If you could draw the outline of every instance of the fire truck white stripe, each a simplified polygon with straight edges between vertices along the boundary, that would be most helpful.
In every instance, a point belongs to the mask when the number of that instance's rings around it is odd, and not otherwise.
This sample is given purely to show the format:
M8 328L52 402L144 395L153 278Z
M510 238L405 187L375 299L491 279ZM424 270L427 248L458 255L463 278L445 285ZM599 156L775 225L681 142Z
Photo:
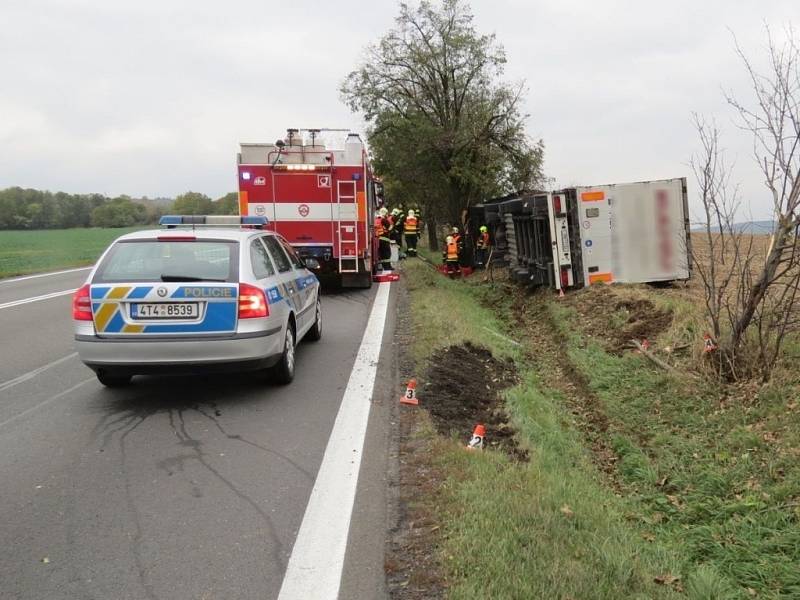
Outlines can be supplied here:
M285 574L278 600L333 600L338 597L362 455L389 299L390 283L380 283L364 335L325 452Z
M274 205L275 221L330 221L333 215L331 202L315 203L309 202L307 203L279 202Z

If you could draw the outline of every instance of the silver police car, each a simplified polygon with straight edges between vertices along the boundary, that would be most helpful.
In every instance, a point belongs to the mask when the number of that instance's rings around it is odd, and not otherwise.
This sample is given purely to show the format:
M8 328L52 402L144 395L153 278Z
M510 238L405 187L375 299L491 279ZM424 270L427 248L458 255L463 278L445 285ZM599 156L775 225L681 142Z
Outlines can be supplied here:
M320 340L322 321L319 280L307 267L315 268L314 259L302 260L281 236L265 230L265 217L190 216L166 216L160 222L165 229L136 232L119 237L104 253L84 284L73 296L73 317L77 350L82 361L95 372L100 383L111 387L127 385L135 374L210 372L220 370L268 370L278 383L290 383L295 372L295 345L300 339Z

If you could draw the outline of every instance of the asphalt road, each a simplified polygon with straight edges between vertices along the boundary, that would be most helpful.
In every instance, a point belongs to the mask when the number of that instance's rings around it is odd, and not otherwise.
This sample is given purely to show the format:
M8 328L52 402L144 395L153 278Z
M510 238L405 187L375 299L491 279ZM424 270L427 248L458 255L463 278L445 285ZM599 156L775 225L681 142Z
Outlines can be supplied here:
M45 599L265 599L276 598L361 340L376 290L335 293L324 296L324 340L298 346L296 380L288 387L271 386L247 375L169 378L136 378L132 387L121 390L104 389L74 355L69 294L22 304L15 301L78 288L88 271L0 283L0 575L0 599ZM374 396L345 565L341 598L383 597L383 549L386 521L386 489L392 385L378 384ZM378 376L383 381L391 381L393 306L390 302Z

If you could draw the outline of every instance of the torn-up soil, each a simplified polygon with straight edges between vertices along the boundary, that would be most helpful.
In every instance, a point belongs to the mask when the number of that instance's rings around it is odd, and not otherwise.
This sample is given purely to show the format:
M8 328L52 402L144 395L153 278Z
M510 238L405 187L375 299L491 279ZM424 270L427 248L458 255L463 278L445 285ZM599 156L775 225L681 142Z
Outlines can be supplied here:
M576 426L582 433L591 451L591 458L598 468L608 476L610 485L618 489L616 465L619 459L609 443L609 422L601 402L589 387L588 383L581 373L574 369L567 355L565 342L556 332L551 322L546 306L548 300L545 293L533 293L513 284L501 285L492 292L506 301L510 298L511 314L507 321L514 323L515 337L521 342L531 364L536 366L536 371L547 388L561 392L567 408L573 416Z
M673 316L671 312L657 309L648 299L627 299L618 297L608 286L594 286L569 295L562 301L577 312L580 318L579 326L584 333L600 342L609 353L621 354L630 348L630 340L653 340L671 325Z
M516 460L528 460L527 451L519 447L515 438L515 429L510 425L508 416L504 408L502 391L518 383L515 365L510 361L501 361L494 358L489 350L467 343L459 346L451 346L436 353L431 359L420 401L429 412L438 431L447 437L456 436L468 441L476 424L482 424L486 427L485 447L502 450Z

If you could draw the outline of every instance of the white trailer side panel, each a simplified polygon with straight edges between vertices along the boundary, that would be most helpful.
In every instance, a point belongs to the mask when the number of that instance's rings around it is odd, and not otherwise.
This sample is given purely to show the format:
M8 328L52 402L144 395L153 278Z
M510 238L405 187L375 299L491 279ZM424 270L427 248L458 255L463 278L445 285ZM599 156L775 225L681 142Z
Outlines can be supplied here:
M620 282L633 283L679 280L689 279L689 257L686 226L685 180L679 179L577 188L577 196L580 206L584 277L588 284L600 282Z

